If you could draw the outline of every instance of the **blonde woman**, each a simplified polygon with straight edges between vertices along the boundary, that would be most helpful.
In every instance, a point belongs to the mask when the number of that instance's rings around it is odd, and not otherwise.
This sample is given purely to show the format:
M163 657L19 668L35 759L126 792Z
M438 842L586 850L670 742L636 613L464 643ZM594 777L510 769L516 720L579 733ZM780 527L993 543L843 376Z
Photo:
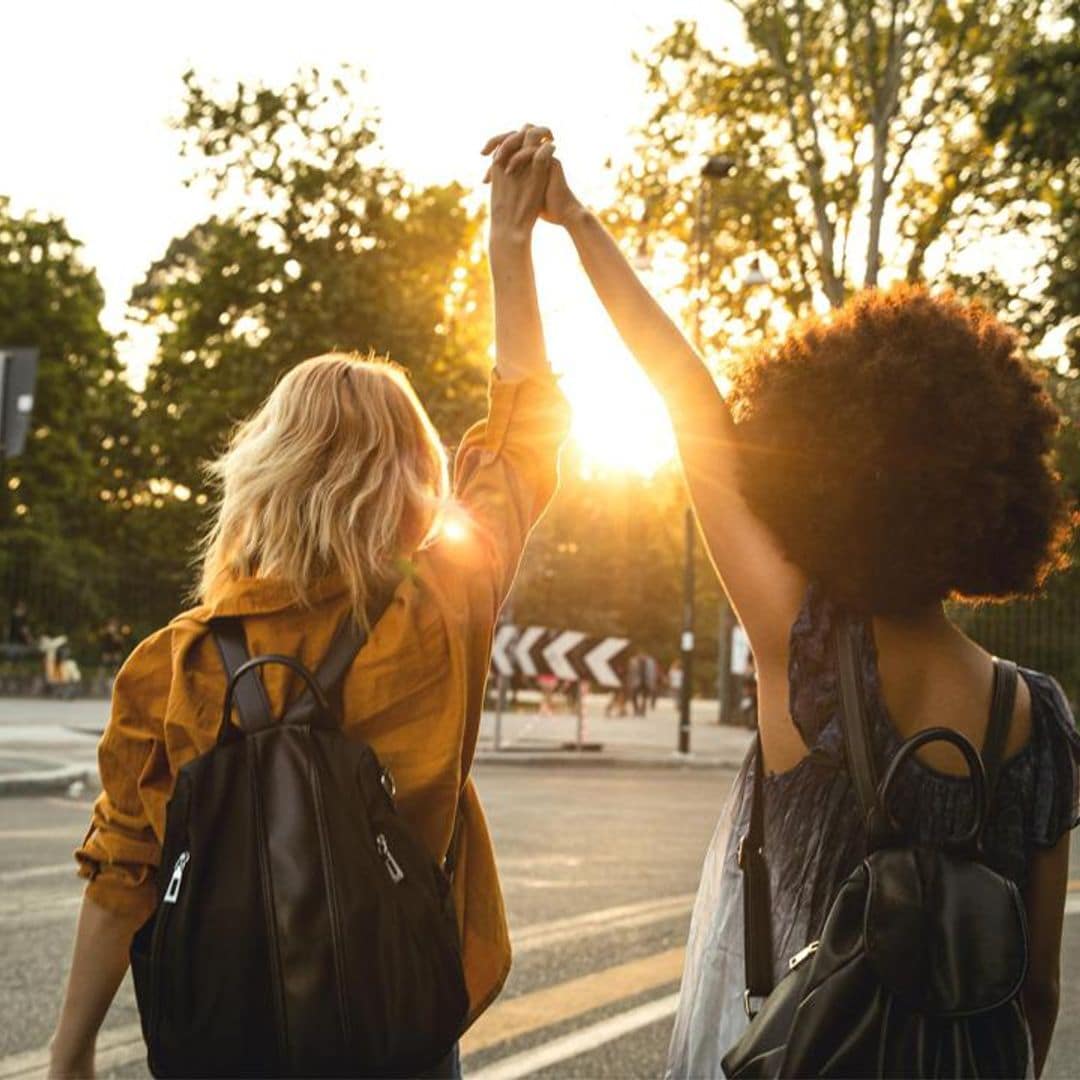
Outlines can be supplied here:
M451 494L443 445L402 370L386 362L334 354L308 360L287 374L213 467L223 492L216 522L205 545L198 604L138 646L117 677L109 723L98 750L102 785L85 841L76 854L80 873L89 880L80 913L67 989L52 1046L52 1075L92 1076L96 1036L126 971L131 937L154 909L166 808L179 768L214 745L226 682L207 622L214 616L241 615L251 653L286 653L314 669L343 618L364 613L371 597L400 578L390 603L343 684L345 728L369 743L396 778L399 811L436 859L447 854L460 798L454 890L472 1020L496 997L511 966L508 932L491 842L470 769L477 738L493 629L531 528L556 489L558 451L567 427L567 409L547 366L534 285L529 238L544 195L551 143L527 169L493 174L490 251L496 310L496 364L487 419L468 432L458 452L453 490L457 528L444 539L439 524ZM300 689L286 668L264 673L271 706L279 711ZM523 132L531 145L548 139L545 130Z

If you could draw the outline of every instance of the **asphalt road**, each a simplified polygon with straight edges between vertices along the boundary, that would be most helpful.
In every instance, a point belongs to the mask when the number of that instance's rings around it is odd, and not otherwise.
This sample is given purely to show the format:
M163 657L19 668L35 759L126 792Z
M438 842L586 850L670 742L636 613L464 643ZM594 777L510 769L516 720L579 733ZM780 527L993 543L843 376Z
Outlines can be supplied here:
M464 1039L464 1066L471 1079L543 1075L563 1077L655 1077L662 1073L690 906L703 854L733 774L725 770L705 770L488 766L478 769L478 779L494 832L515 943L515 967L501 998ZM68 856L86 828L87 799L39 797L0 799L0 1080L37 1075L56 1013L79 897L79 884L70 874ZM1080 917L1066 918L1063 999L1058 1033L1047 1076L1076 1076L1080 1050ZM99 1045L99 1076L145 1076L131 987L125 986L109 1017ZM1074 851L1074 877L1080 876L1080 851ZM1080 909L1079 891L1071 893L1070 908Z

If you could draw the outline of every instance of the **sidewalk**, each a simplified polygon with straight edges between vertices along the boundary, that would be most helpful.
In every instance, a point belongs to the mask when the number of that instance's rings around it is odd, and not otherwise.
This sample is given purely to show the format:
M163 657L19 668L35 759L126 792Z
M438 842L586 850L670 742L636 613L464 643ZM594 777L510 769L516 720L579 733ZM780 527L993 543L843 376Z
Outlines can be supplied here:
M63 701L41 698L0 698L0 796L63 792L75 784L97 785L96 744L107 717L108 702L98 699Z
M557 708L553 716L541 717L529 701L527 711L504 712L501 723L499 752L495 752L495 712L484 712L481 724L477 760L486 763L517 764L538 762L595 763L652 766L739 767L754 735L749 729L717 724L716 700L704 699L693 701L689 755L678 754L678 712L674 702L662 699L647 717L604 717L607 695L590 695L587 700L583 742L601 747L577 753L564 747L577 742L577 718Z
M676 709L671 701L661 701L649 717L604 718L603 711L607 698L596 694L587 700L584 741L590 748L577 752L578 719L562 710L549 717L540 716L528 695L522 695L522 711L505 711L500 723L500 750L495 749L496 713L483 713L476 759L482 766L591 765L634 767L739 767L753 734L745 729L716 725L716 701L694 701L690 755L677 754L678 725ZM94 787L98 784L95 747L108 717L108 702L98 699L63 701L35 698L0 698L0 796L62 792L79 783Z

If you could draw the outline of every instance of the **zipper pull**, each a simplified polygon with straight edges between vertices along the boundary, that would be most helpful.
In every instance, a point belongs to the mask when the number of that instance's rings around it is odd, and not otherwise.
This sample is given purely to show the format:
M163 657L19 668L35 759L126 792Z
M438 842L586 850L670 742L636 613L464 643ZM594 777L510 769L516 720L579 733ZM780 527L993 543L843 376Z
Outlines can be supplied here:
M184 851L178 857L174 865L173 871L163 899L164 903L176 904L186 866L190 859L190 852Z
M376 836L376 847L383 859L392 882L398 885L404 878L404 872L390 851L385 835L381 833Z

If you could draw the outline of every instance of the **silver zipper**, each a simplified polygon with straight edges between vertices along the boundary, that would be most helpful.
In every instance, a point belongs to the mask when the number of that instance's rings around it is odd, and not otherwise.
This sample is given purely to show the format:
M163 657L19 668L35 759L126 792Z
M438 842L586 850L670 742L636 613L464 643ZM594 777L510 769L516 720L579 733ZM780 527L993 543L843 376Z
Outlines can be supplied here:
M190 852L184 850L178 857L174 865L173 871L163 899L164 903L176 904L186 866L190 860Z
M815 954L819 950L820 941L813 941L789 959L789 970L793 970L797 967L804 961Z
M392 882L396 884L401 882L404 878L404 872L390 851L385 835L381 833L376 836L376 847L383 859Z

